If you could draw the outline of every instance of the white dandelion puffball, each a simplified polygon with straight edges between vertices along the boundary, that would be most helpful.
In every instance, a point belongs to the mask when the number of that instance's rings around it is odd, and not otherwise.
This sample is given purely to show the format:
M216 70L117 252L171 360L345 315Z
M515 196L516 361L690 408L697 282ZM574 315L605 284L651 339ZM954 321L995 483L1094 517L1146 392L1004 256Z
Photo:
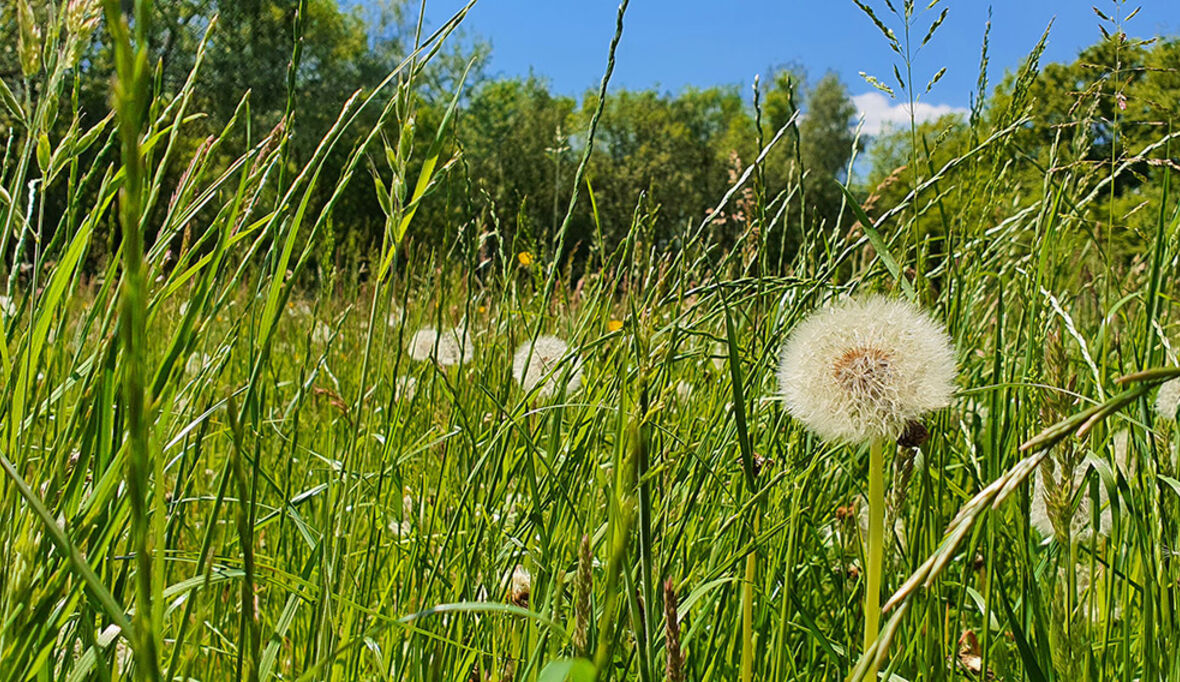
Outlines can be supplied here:
M398 377L395 384L395 388L396 394L399 399L407 401L412 400L416 393L417 385L417 380L414 376L404 375Z
M826 440L857 443L873 439L898 437L908 423L927 412L949 405L956 373L954 350L943 327L911 303L872 295L860 300L843 302L814 312L791 332L782 351L778 380L788 412Z
M470 362L474 355L474 346L469 336L465 331L453 329L441 333L430 327L425 327L416 331L412 336L409 343L409 354L412 359L421 362L433 359L439 366L449 366Z
M388 315L387 320L388 326L392 328L396 328L400 327L404 318L404 312L400 307L395 304L393 304Z
M1155 406L1158 414L1165 419L1176 420L1177 410L1180 405L1180 379L1173 379L1162 384L1159 389Z
M331 340L333 333L332 327L321 321L316 321L315 325L313 329L312 338L313 343L320 345L326 344Z
M509 600L518 605L523 605L528 603L529 598L531 591L531 576L527 569L518 564L514 568L512 572L510 581Z
M527 341L518 347L513 359L513 376L526 392L530 392L540 384L539 396L548 397L556 393L559 387L558 380L563 373L569 371L569 377L565 387L567 393L573 393L580 387L582 371L580 360L575 357L563 364L562 361L568 351L568 344L560 338L553 336L539 336L534 343Z

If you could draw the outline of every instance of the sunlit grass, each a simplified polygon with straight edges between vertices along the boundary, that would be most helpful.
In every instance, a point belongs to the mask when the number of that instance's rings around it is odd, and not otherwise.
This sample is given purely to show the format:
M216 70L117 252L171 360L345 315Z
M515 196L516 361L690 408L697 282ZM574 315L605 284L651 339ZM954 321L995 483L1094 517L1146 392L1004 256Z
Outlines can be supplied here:
M1175 373L1118 377L1165 364L1180 223L1166 183L1149 252L1129 268L1094 258L1078 215L1104 178L1080 177L1065 146L1055 150L1043 186L998 189L1023 110L1004 111L962 158L995 184L939 185L941 170L914 168L918 191L888 216L904 225L886 235L853 203L858 229L811 231L784 272L759 259L787 227L780 210L800 187L766 198L728 251L713 241L708 221L682 226L677 246L644 242L642 210L618 250L597 254L585 271L559 259L562 239L543 252L506 252L489 268L477 262L480 235L464 229L448 256L414 241L414 203L448 167L444 158L381 199L390 218L384 247L363 275L315 260L332 212L310 199L334 195L351 178L319 176L324 156L363 108L379 114L394 139L366 133L348 158L359 183L366 154L387 153L396 169L442 149L396 144L397 123L412 117L418 61L410 60L380 88L350 101L306 167L284 168L288 132L278 127L225 168L210 157L180 158L169 133L188 119L184 98L154 102L145 121L127 113L51 145L50 164L39 163L39 130L52 98L14 100L21 124L0 172L5 197L25 197L30 179L63 184L72 208L52 227L6 199L0 217L34 257L11 275L3 315L3 498L0 504L0 679L280 679L515 680L664 679L670 649L683 652L684 680L842 679L877 662L900 679L948 679L990 671L1002 679L1171 679L1180 673L1174 654L1180 490L1174 421L1153 412L1154 386ZM868 491L870 448L823 443L786 414L776 373L786 335L812 311L843 294L912 298L950 331L959 371L953 402L924 422L931 435L919 448L878 443L885 468L881 638L865 647L863 502ZM87 253L117 216L125 229L147 214L154 237L140 251L88 264ZM1059 520L1047 534L1028 521L1036 467L1047 478L1080 468L1086 475L1042 507ZM149 170L164 162L195 165L179 187L165 187ZM55 84L68 76L68 41L45 70ZM461 12L415 54L422 60L462 17ZM1099 532L1072 532L1075 506L1090 514L1075 522ZM145 395L140 426L130 393ZM939 210L951 192L960 214ZM771 143L790 144L787 123ZM756 165L737 184L757 182Z

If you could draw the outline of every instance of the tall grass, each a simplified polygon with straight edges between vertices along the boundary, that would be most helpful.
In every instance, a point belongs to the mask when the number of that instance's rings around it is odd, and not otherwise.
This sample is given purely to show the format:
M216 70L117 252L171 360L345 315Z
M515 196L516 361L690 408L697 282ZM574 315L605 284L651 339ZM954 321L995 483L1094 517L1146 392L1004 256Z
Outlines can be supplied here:
M760 260L764 245L782 240L784 208L801 187L759 198L748 229L728 251L713 244L709 221L682 226L677 250L644 239L653 208L640 201L629 238L572 282L560 242L526 259L506 245L492 274L477 276L481 234L464 225L449 258L413 243L416 208L451 162L442 155L457 120L448 114L428 150L411 145L415 80L471 5L427 37L379 87L351 98L306 165L289 166L293 117L236 151L250 117L248 97L227 129L187 155L175 143L191 119L192 78L174 98L155 94L142 37L152 7L140 0L132 23L109 1L105 15L119 64L114 114L102 119L57 107L71 80L72 43L86 26L64 12L44 27L43 62L22 76L48 85L0 92L15 121L0 168L0 206L13 309L4 314L0 527L0 677L13 680L206 679L558 680L659 679L675 632L687 679L842 679L872 666L904 679L952 679L991 672L1006 680L1174 679L1180 512L1175 425L1151 411L1152 389L1175 371L1130 375L1165 363L1180 237L1180 214L1167 171L1148 250L1131 265L1093 258L1087 209L1127 164L1078 165L1085 124L1064 131L1038 187L1014 187L1008 172L1042 43L1016 78L1008 109L972 119L974 145L940 170L925 164L916 132L911 194L875 221L850 200L858 229L810 231L785 274ZM880 638L863 646L864 549L857 519L867 490L868 451L823 444L787 416L776 398L775 362L785 334L808 312L842 294L880 290L919 300L949 327L959 351L960 391L953 406L928 423L932 438L918 450L886 448L888 518L882 589L889 599ZM388 228L371 277L326 271L315 288L303 289L345 183L372 181L356 170L384 153L387 165L370 164ZM1101 534L1042 533L1028 524L1033 472L1049 463L1093 465L1068 500L1089 499L1092 526L1109 499L1111 525ZM512 378L512 353L544 333L567 339L571 354L552 370L562 384L581 362L581 390L525 391ZM412 332L426 326L470 333L476 355L454 366L412 361L405 350ZM120 253L89 268L91 250L118 216ZM59 221L47 225L43 201L48 186L71 198ZM345 134L371 109L380 123L344 149ZM348 154L341 177L321 173L330 153ZM970 167L980 182L946 185L953 170ZM175 187L163 183L166 166L186 169ZM720 204L758 174L758 158ZM71 120L66 136L50 139L57 117ZM789 122L767 143L792 145Z

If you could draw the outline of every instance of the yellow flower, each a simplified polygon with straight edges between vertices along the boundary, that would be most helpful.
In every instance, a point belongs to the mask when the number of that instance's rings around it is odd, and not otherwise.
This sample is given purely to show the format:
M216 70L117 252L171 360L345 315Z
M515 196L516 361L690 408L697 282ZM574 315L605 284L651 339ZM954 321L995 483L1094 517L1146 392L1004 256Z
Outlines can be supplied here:
M522 266L527 267L533 263L533 257L531 253L526 251L521 251L517 256L518 261Z
M480 305L477 310L479 314L483 314L486 313L486 306L482 305Z
M609 332L615 332L621 330L623 326L623 321L616 319L611 319L608 323L607 327Z

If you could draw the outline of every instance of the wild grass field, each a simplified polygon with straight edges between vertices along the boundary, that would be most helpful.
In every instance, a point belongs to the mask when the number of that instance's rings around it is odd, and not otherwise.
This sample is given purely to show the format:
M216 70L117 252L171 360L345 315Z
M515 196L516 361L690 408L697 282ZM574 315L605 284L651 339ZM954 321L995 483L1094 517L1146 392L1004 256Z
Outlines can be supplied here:
M435 116L419 116L418 82L463 20L466 9L415 42L383 82L345 101L305 159L292 152L295 102L274 128L254 128L247 97L221 133L188 145L197 73L167 95L147 39L153 3L52 3L54 12L21 0L1 15L18 27L21 75L0 81L7 124L0 176L4 280L0 437L0 678L7 680L844 680L1180 680L1180 436L1177 432L1175 281L1180 260L1180 203L1173 189L1175 100L1129 99L1151 126L1120 121L1133 77L1176 78L1167 66L1121 69L1123 54L1145 49L1100 11L1115 66L1079 88L1070 119L1051 122L1049 147L1027 146L1044 85L1039 45L994 98L985 90L955 144L914 125L905 164L874 189L801 173L771 192L764 165L776 149L799 149L798 116L748 133L760 150L700 215L656 236L659 207L637 192L630 224L599 226L576 245L568 230L578 210L599 218L588 164L605 97L588 120L549 241L495 222L421 226L444 178L461 172L462 83ZM386 216L377 248L345 268L328 254L339 198L359 183ZM79 110L79 57L92 40L110 48L111 115ZM939 13L907 2L865 10L903 54ZM801 229L811 197L835 190L840 220ZM624 1L605 65L604 93L626 16ZM451 235L445 243L414 239L425 228ZM719 233L718 215L741 229Z

